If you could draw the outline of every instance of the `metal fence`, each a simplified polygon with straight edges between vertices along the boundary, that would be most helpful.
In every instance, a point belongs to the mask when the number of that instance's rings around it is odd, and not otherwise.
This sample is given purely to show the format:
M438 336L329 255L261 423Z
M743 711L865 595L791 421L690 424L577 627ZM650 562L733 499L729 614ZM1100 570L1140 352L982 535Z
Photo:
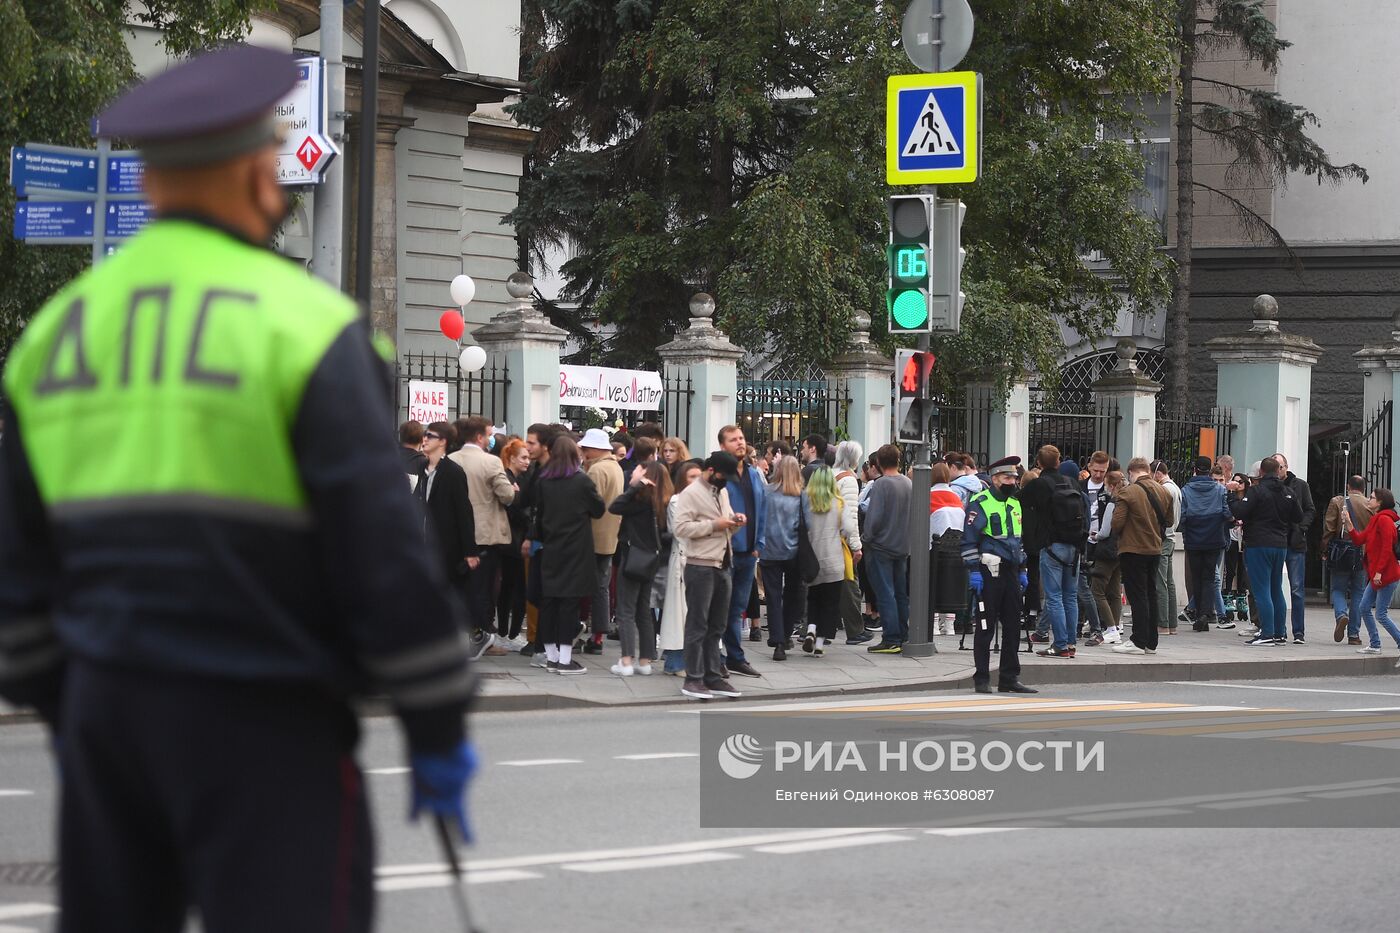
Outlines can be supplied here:
M1178 484L1185 483L1193 474L1195 458L1206 455L1213 459L1230 453L1232 438L1235 427L1230 408L1217 408L1206 411L1158 413L1155 428L1154 450L1148 458L1166 461L1170 475Z
M985 404L972 403L960 394L935 397L936 414L931 421L930 433L935 459L951 452L958 452L972 455L979 466L986 467L990 442L990 423L992 407L988 398Z
M476 415L489 419L494 424L505 423L507 395L510 383L506 363L498 358L489 358L486 366L476 373L462 373L456 356L441 354L420 354L408 353L401 355L398 363L397 406L400 420L407 420L409 401L408 383L417 380L444 383L449 386L449 420ZM507 425L513 433L523 433L526 425Z
M823 379L740 379L737 386L736 417L750 446L761 447L776 439L795 445L801 438L814 433L833 439L844 431L850 402L849 394L844 382L834 386Z
M1087 464L1093 452L1103 450L1111 452L1116 449L1120 418L1116 405L1109 403L1059 403L1051 405L1040 397L1032 395L1029 411L1027 464L1031 463L1039 447L1052 445L1059 449L1062 460L1073 460L1082 467Z
M1359 442L1359 459L1358 470L1366 479L1368 489L1390 486L1392 464L1392 400L1387 400L1379 406L1371 420L1365 426Z

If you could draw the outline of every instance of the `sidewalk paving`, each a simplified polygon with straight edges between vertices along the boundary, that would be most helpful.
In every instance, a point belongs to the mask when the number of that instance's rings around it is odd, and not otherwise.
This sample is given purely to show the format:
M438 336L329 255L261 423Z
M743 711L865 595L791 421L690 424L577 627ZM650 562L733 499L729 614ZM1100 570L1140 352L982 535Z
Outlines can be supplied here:
M1306 618L1308 644L1249 648L1235 630L1193 633L1188 625L1173 636L1162 636L1156 656L1119 655L1107 645L1091 649L1081 646L1073 660L1046 659L1022 652L1022 681L1031 686L1078 683L1263 679L1349 675L1394 675L1400 683L1395 646L1387 646L1381 656L1361 656L1353 646L1332 641L1333 617L1330 610L1310 607ZM774 662L765 642L744 643L750 662L764 675L759 678L732 676L730 681L749 699L809 698L821 696L923 690L971 690L973 670L971 635L964 642L969 650L957 651L958 636L936 636L937 655L924 659L869 654L863 646L846 647L841 634L820 660L795 649L784 662ZM606 641L604 655L575 656L589 669L587 675L559 676L528 665L528 659L518 654L479 660L483 684L478 710L494 711L650 705L693 702L680 695L681 677L662 675L659 661L652 676L617 677L608 670L618 659L618 642Z
M1386 643L1382 656L1359 656L1355 647L1332 642L1333 617L1329 608L1309 607L1306 618L1308 645L1249 648L1235 630L1193 633L1187 625L1174 636L1162 636L1156 656L1137 656L1114 653L1108 644L1094 649L1081 646L1073 660L1046 659L1021 651L1022 681L1034 688L1057 684L1271 679L1358 675L1390 675L1400 687L1396 648ZM973 674L972 637L966 638L967 651L957 651L959 636L936 636L937 655L924 659L869 654L864 646L845 647L842 634L820 660L795 648L784 662L774 662L764 642L745 642L746 652L762 678L732 676L732 683L749 699L783 699L926 690L971 691ZM483 684L477 710L510 711L694 703L680 694L682 678L662 674L659 661L652 676L617 677L608 670L618 660L618 641L605 641L605 654L576 656L589 669L586 675L560 676L529 666L528 659L516 653L477 662ZM16 711L0 700L0 723L34 721L32 713ZM383 702L369 702L363 708L371 715L388 711Z

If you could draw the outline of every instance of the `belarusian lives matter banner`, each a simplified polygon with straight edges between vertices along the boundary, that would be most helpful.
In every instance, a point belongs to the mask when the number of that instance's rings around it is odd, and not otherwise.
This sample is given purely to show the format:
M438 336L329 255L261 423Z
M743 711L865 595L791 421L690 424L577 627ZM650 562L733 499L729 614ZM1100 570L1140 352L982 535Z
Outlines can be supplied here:
M597 407L607 409L654 411L661 408L663 393L661 375L655 372L584 366L560 365L559 392L560 405Z

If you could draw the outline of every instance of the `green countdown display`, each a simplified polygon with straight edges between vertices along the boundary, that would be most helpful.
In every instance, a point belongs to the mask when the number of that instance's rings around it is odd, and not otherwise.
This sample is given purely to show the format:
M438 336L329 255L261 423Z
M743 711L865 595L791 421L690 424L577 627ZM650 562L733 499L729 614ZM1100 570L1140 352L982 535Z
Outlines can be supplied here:
M912 283L924 281L928 275L928 262L927 251L923 245L913 244L892 246L894 255L892 264L896 278L904 282Z

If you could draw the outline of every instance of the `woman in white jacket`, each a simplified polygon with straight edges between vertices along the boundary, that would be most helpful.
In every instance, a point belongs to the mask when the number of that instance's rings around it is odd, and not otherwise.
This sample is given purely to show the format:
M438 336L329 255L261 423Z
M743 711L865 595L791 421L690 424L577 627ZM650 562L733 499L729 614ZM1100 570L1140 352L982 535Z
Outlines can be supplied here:
M685 676L684 653L684 624L686 612L685 592L683 578L685 539L673 536L670 558L659 570L653 593L661 610L659 645L665 660L664 673L679 676ZM689 460L676 465L673 477L676 493L701 476L702 469L699 461ZM674 495L668 507L668 525L674 532L674 513L676 502Z
M837 445L833 470L837 492L843 503L843 538L851 556L853 570L862 557L862 544L859 531L858 512L860 489L857 473L864 457L863 450L858 442L847 440ZM848 645L858 645L873 639L873 634L866 632L861 609L862 597L856 573L852 573L843 583L840 604L841 620L846 632Z

